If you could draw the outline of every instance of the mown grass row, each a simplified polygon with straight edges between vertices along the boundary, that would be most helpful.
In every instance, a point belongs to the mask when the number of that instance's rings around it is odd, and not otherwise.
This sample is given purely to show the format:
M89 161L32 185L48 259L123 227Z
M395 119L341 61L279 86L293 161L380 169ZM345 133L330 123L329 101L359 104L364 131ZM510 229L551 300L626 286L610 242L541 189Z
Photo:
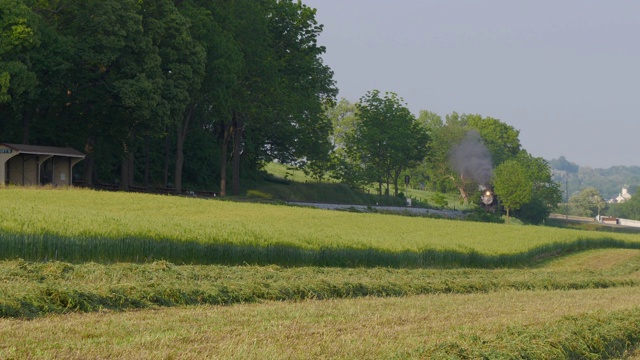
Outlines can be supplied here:
M596 313L577 316L568 316L554 323L541 326L512 326L492 337L479 335L468 336L456 341L444 342L433 346L416 349L398 358L465 359L617 359L624 358L637 350L640 343L640 307L632 310L619 311L610 313L600 311Z
M74 263L89 262L99 262L103 263L124 262L144 263L159 260L163 260L178 264L260 265L347 267L437 268L467 267L472 268L491 268L527 266L545 257L585 250L607 248L632 249L640 249L640 243L607 238L593 239L577 239L571 242L551 243L539 246L520 253L502 254L483 254L474 249L427 249L420 251L393 251L376 248L343 248L329 247L317 249L302 248L294 245L280 244L268 244L261 246L161 239L128 237L112 238L105 238L89 235L70 237L46 233L38 234L2 232L0 236L0 259L22 259L30 261L41 261L56 260Z
M56 358L75 359L96 358L265 359L347 358L370 359L459 359L583 359L628 358L630 351L639 344L638 287L570 291L506 291L483 294L409 296L394 298L364 298L344 300L289 302L270 302L232 306L196 306L124 312L105 311L92 314L71 314L67 316L48 316L28 321L0 318L0 358Z
M264 301L353 298L371 296L390 297L445 293L478 293L511 290L566 290L607 288L625 286L640 286L640 255L617 266L595 271L553 269L545 267L534 269L470 270L466 269L434 270L401 270L386 268L358 269L304 267L300 268L286 268L275 266L179 266L163 261L146 264L73 264L61 262L29 262L22 260L0 262L0 317L30 318L52 313L89 312L105 309L118 310L155 307L205 304L224 305Z

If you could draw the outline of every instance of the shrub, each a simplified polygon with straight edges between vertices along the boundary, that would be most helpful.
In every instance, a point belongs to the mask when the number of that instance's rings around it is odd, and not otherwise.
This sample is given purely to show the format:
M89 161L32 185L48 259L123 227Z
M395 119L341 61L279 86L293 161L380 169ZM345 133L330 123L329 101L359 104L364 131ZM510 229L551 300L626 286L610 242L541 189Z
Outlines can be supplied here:
M248 190L246 196L249 198L261 199L268 200L272 199L272 195L267 193L256 190Z

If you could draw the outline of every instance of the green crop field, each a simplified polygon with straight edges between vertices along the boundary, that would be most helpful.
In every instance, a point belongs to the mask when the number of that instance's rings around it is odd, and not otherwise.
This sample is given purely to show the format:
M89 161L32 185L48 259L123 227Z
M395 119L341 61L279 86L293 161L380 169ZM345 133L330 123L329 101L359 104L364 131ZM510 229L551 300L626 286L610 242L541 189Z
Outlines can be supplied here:
M326 358L365 359L454 358L635 358L640 339L640 236L520 225L478 223L392 215L352 213L287 206L75 189L26 189L9 187L0 192L0 358L72 358L180 358L285 359Z
M116 192L99 192L87 190L40 190L12 188L0 192L0 242L2 246L0 257L33 260L53 259L68 261L132 261L167 260L175 263L198 264L232 263L297 265L429 267L434 266L503 266L527 263L534 256L542 256L553 252L605 247L640 248L640 237L630 234L608 234L532 226L515 226L375 214L363 214L321 210L289 206L244 203Z

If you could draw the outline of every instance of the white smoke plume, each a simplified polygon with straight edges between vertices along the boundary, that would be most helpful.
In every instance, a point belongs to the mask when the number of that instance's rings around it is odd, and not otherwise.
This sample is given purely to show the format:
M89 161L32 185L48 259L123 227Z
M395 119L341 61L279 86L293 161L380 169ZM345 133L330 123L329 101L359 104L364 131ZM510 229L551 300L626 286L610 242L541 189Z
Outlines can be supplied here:
M489 150L484 144L478 132L474 130L470 130L466 134L461 143L454 147L450 154L450 162L453 168L466 179L472 179L482 185L488 184L491 178L493 169L491 156Z

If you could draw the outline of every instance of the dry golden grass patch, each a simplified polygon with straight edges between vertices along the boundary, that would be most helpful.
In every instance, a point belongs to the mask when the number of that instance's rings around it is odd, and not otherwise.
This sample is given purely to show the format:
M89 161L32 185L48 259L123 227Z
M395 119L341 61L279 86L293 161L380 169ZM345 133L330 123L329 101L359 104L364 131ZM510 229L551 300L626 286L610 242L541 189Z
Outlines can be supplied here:
M564 270L573 271L590 270L594 271L611 270L629 263L635 258L640 258L640 250L628 249L600 249L590 251L582 252L567 256L562 257L551 261L545 264L544 267L549 270Z
M512 326L525 326L532 329L548 327L566 316L634 309L640 296L640 287L569 291L502 292L483 294L417 296L400 298L374 298L295 302L271 302L223 307L209 306L174 308L117 313L77 314L54 316L29 321L10 319L0 319L0 358L63 358L76 359L99 358L147 359L152 358L200 359L206 358L243 359L288 359L333 358L373 359L408 356L412 351L447 341L452 342L471 337L494 338Z
M629 353L627 355L626 359L629 360L640 360L640 349L636 349L636 350Z

